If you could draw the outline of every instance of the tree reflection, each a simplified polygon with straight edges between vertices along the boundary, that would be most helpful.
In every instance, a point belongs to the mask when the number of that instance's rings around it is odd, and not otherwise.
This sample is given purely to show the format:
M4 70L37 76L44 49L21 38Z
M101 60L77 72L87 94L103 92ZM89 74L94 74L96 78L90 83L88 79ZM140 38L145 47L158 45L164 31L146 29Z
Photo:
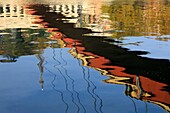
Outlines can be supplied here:
M0 39L0 55L1 55L6 59L0 61L3 62L15 62L18 57L25 55L31 55L35 54L40 53L39 49L44 49L50 45L44 42L46 42L50 40L46 38L50 35L49 34L45 29L25 29L17 28L15 29L7 29L0 32L2 32L6 33L7 31L7 34L2 35L2 37Z
M113 33L113 37L117 37L118 38L122 36L135 36L152 35L156 35L156 36L169 34L170 28L170 27L166 25L169 25L170 16L166 13L170 11L170 6L169 8L170 2L166 0L161 1L157 1L153 2L148 0L148 2L146 2L142 0L137 1L133 0L134 1L113 1L112 4L108 5L103 5L102 8L103 13L107 13L109 15L109 19L112 21L112 25L116 31L117 30L125 31L120 33L118 32Z

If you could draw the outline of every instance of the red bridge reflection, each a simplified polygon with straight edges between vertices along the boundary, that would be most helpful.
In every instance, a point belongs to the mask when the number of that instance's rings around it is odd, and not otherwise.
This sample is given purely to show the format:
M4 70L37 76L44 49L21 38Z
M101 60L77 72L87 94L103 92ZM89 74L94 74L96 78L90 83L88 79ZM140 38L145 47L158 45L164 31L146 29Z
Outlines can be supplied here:
M93 53L88 51L83 45L81 40L77 39L77 40L71 37L67 37L58 27L53 27L58 25L54 22L57 18L57 16L55 17L50 17L48 16L54 14L47 14L46 10L42 8L47 8L43 6L38 7L41 9L37 9L37 7L33 6L28 6L35 10L28 10L27 14L28 13L32 15L38 15L39 18L33 23L42 24L43 24L45 29L46 27L50 33L51 31L52 35L50 38L53 40L57 40L60 39L64 41L66 45L65 47L70 48L70 53L75 57L82 60L84 66L88 66L97 70L101 71L102 74L107 76L110 77L106 80L104 80L104 82L114 84L119 84L126 85L126 87L125 94L134 98L139 99L146 101L148 101L159 105L165 109L170 112L170 107L169 109L170 101L170 96L169 92L163 89L169 86L167 84L158 82L151 79L143 76L141 75L136 75L130 74L125 72L126 68L114 65L111 65L110 60L102 56ZM61 17L62 19L62 15L58 15ZM47 16L48 17L43 17L43 16Z

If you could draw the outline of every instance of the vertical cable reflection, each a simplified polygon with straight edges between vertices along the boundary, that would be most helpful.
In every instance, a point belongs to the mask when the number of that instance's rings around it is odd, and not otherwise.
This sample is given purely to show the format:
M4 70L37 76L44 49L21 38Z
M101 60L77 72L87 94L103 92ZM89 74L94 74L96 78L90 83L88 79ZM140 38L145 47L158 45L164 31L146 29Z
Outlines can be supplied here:
M64 103L66 107L65 112L66 113L68 113L69 105L68 104L64 99L64 93L61 91L56 89L55 87L56 87L54 83L56 79L57 75L53 73L46 67L45 66L46 65L48 64L48 61L43 60L45 61L44 67L51 75L54 75L54 77L52 81L51 82L51 83L53 87L52 87L54 91L58 92L60 94L62 102Z
M77 105L74 100L73 93L72 93L70 89L69 91L68 84L68 80L67 79L62 72L57 66L57 65L52 66L57 69L62 76L64 80L66 85L66 89L71 95L72 101L75 106L77 106ZM53 47L53 60L59 62L60 66L61 65L61 61L60 63L59 61L55 59L56 55L55 53L55 49ZM60 47L60 54L62 50ZM78 110L79 112L79 109Z
M88 86L87 87L87 91L94 100L94 108L96 113L100 113L97 111L97 107L96 104L97 100L92 94L90 91L90 86L91 88L89 81L84 77L86 76L84 67L82 66L81 65L83 72L83 77L86 82L87 82Z
M101 113L103 113L102 109L103 105L102 99L99 97L100 96L96 94L95 91L97 88L94 83L90 80L90 71L88 67L86 67L88 71L88 81L92 84L94 88L92 89L92 93L98 98L100 102L100 106L99 109Z
M55 82L57 75L53 73L45 67L46 70L53 75L54 75L54 77L52 81L51 80L52 87L53 85L53 90L58 91L56 92L60 93L62 102L66 105L65 113L68 113L69 105L68 104L64 99L64 93L61 91L56 89L55 86L54 82ZM47 62L47 61L46 60L46 62Z
M144 101L146 109L145 113L148 113L148 107L146 102Z
M83 105L80 100L79 94L76 90L75 92L75 86L74 81L75 83L74 79L69 76L67 71L66 68L63 67L66 66L68 64L66 60L64 60L64 58L62 56L62 48L60 51L60 56L64 63L65 64L61 66L64 70L65 71L65 75L71 80L72 89L75 94L76 92L76 95L79 105L74 102L77 107L78 111L77 109L77 113L81 112L80 111L80 109L79 104L83 109L84 113L86 113L85 107Z
M136 105L134 101L131 97L128 96L129 98L132 102L134 106L134 109L135 113L137 113L137 110Z
M78 54L77 50L75 46L77 44L73 43L73 48L72 49L76 54L75 53L75 58L77 58L78 64L82 69L83 71L82 70L83 74L83 79L86 81L87 85L87 91L91 96L94 100L94 109L96 113L103 113L102 109L103 105L102 99L95 93L95 89L97 88L94 84L90 79L90 74L89 69L90 68L86 67L87 69L87 73L88 75L86 80L86 76L85 78L86 74L85 71L86 71L85 67L81 65L81 60L78 59ZM100 103L98 110L97 109L97 102L100 101L99 103ZM92 88L91 92L90 89L90 88ZM91 85L92 83L92 87Z
M78 59L78 63L81 68L82 68L83 72L83 78L86 82L88 86L87 87L87 91L91 96L94 100L94 108L96 113L97 113L101 112L99 113L103 113L102 110L102 105L103 107L102 100L97 94L96 96L95 92L96 87L92 82L91 80L90 82L90 74L88 69L88 77L86 80L86 75L85 71L86 71L84 67L84 66L81 65L81 61L79 60ZM98 107L97 104L97 97L100 101L100 107L98 108L99 110L99 112L98 112L97 107ZM90 93L91 84L92 84L94 88L93 88L91 92Z

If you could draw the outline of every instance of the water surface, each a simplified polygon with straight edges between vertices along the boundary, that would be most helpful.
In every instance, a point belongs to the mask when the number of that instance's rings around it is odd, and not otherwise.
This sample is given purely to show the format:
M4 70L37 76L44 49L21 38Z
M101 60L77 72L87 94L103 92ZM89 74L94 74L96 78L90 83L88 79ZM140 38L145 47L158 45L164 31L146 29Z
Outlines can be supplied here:
M169 79L168 80L170 65L170 53L168 49L170 46L170 32L169 22L170 18L167 12L170 12L170 2L166 0L158 1L104 1L71 1L67 2L63 1L23 1L18 0L15 2L9 0L0 2L0 84L0 113L57 113L113 113L166 113L170 112Z

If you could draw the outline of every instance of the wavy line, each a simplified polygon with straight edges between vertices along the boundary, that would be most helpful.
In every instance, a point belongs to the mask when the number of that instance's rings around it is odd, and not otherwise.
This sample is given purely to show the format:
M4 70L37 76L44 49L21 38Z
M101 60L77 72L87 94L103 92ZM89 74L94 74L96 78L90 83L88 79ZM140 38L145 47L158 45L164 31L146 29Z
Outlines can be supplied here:
M148 113L148 107L146 102L144 101L146 109L145 113Z
M83 72L83 79L87 82L88 86L87 87L87 91L91 96L94 100L94 108L96 112L97 113L99 113L97 109L97 100L90 91L90 86L91 88L90 82L89 82L87 78L86 80L86 77L84 76L86 76L84 67L82 66L80 60L78 60L79 66L82 68Z
M94 106L96 113L100 113L97 111L97 107L96 104L97 100L92 94L91 92L90 94L90 90L89 90L91 86L90 87L90 83L86 80L85 75L85 70L82 66L84 78L88 85L87 90L90 95L91 95L94 100Z
M53 58L57 63L58 61L58 65L62 65L61 64L58 60L56 60L55 56L56 58L56 56L54 48L53 49Z
M64 97L63 92L60 91L55 88L54 82L56 79L56 77L57 75L53 73L48 69L47 70L47 66L46 68L45 65L49 63L46 61L45 60L44 66L44 67L47 71L53 75L54 75L54 79L51 81L52 87L53 85L53 90L58 91L56 92L60 93L61 99L62 101L65 105L66 106L65 113L68 113L69 106L68 105L64 99Z
M65 81L66 85L66 90L68 90L68 91L71 95L72 101L77 107L77 104L75 103L72 91L68 89L68 82L66 78L62 72L55 66L53 67L56 67L63 77ZM61 57L61 53L62 49L60 49L60 55ZM62 68L62 65L61 66Z
M61 66L64 70L65 71L65 75L71 80L72 88L73 89L74 89L74 80L69 76L68 75L67 70L62 66L66 66L67 64L67 62L63 59L61 50L60 52L60 56L61 58L65 63L65 64ZM76 104L77 103L73 100L73 102L76 106L77 108L77 113L81 112L80 111L80 106L79 108L78 104ZM73 99L75 97L73 97L73 92L72 95ZM74 91L75 90L73 90L73 91Z
M73 94L71 90L69 90L68 85L68 80L67 79L61 71L57 66L58 65L54 65L54 66L59 72L62 76L63 77L66 84L66 89L71 95L72 100L73 104L77 107L77 113L79 113L80 109L78 105L76 103L74 99ZM60 49L61 50L60 53L61 58L62 56L62 49ZM55 50L53 48L54 51L53 52L55 58ZM56 61L60 63L58 64L61 64L58 60L54 59ZM63 68L62 64L61 67Z
M64 63L65 64L61 66L64 70L65 71L65 75L73 82L71 82L72 84L72 88L73 92L77 93L76 94L77 100L78 98L79 105L83 108L84 112L85 113L86 113L86 111L83 105L80 100L79 95L79 94L76 90L75 92L75 88L73 87L75 87L74 83L74 79L69 76L67 71L66 68L63 67L67 65L67 63L62 56L62 52L60 50L60 56ZM78 104L75 103L78 109L77 112L78 113L80 112L80 106L79 108Z
M66 78L62 73L61 70L56 67L56 65L54 65L54 68L56 68L62 76L64 80L66 87L66 91L67 91L71 94L72 102L74 103L73 99L74 101L73 96L73 95L71 91L69 90L68 86L68 82Z
M68 86L68 82L66 78L58 67L57 66L59 65L57 65L52 66L58 70L58 71L62 76L65 82L66 87L66 91L67 91L71 94L72 102L74 103L73 95L71 91L69 90ZM53 47L53 60L58 62L60 66L61 64L62 63L57 60L55 58L56 54L55 56L55 49Z
M54 78L51 82L52 85L54 90L58 92L59 94L60 92L62 102L66 105L66 108L65 113L68 113L69 106L64 99L64 93L56 89L55 86L54 82L56 79L56 77L57 75L53 73L49 70L46 68L45 68L48 72L54 75Z
M133 99L132 98L128 96L129 98L132 102L134 106L135 113L137 113L137 110L136 105Z
M89 69L90 68L86 67L88 71L88 81L95 87L92 89L92 93L100 100L100 105L99 109L101 113L103 113L102 109L103 105L103 101L102 100L99 96L99 95L96 94L95 91L97 88L94 84L90 79L90 74Z

